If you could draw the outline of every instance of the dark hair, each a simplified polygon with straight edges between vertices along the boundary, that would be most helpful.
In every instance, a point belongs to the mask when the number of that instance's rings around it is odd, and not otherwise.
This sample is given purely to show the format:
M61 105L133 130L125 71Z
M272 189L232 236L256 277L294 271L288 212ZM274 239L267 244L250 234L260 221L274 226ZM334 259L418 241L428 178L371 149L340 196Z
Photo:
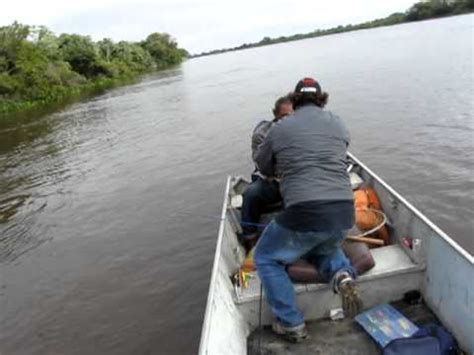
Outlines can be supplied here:
M319 107L324 108L328 101L329 94L325 92L315 93L304 92L302 93L294 93L291 95L291 99L293 106L295 110L305 105L310 104L314 104Z
M272 110L273 113L275 118L277 117L280 111L282 105L289 103L293 103L292 102L291 94L289 94L278 98L276 101Z

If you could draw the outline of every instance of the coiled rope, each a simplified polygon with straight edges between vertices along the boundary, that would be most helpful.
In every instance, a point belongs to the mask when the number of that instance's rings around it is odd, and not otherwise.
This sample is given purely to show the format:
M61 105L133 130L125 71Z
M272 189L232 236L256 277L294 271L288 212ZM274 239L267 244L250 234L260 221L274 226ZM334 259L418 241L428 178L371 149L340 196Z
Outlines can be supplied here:
M369 211L374 212L382 216L382 221L377 225L371 229L366 231L361 234L353 236L352 235L350 236L358 238L365 237L366 237L376 232L384 226L388 221L388 219L384 212L381 211L376 209L369 208L365 208L363 209L356 209L358 210Z

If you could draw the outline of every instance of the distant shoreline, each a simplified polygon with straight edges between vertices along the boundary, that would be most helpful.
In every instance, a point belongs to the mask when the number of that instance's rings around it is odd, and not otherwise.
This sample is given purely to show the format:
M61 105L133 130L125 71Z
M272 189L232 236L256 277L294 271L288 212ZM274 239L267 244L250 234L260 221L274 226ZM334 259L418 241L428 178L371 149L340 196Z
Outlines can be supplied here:
M349 32L374 28L391 26L400 24L454 16L468 14L474 12L474 0L456 0L452 1L444 0L432 0L428 2L418 2L405 12L400 12L394 13L384 18L369 21L354 25L350 24L344 26L340 25L332 28L323 30L319 29L308 33L285 36L281 36L276 38L264 37L260 42L246 43L239 46L230 48L218 49L188 56L191 58L196 58L230 52L282 43L291 42L306 39L326 36L334 34Z

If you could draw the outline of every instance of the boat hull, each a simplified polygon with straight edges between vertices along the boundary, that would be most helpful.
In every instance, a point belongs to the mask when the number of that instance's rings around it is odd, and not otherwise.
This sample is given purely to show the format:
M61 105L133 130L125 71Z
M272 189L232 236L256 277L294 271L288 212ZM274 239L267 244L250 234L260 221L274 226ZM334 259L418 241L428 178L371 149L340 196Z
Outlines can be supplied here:
M389 219L394 251L385 250L393 258L398 253L404 253L387 266L381 265L360 278L361 286L367 306L400 299L404 292L415 289L420 290L429 306L443 323L455 336L463 348L470 353L474 353L474 286L472 282L474 274L474 258L469 254L404 198L354 156L348 155L360 176L374 188ZM245 295L237 291L230 278L239 269L243 256L243 251L237 240L236 233L239 227L232 211L232 198L239 193L235 187L240 178L229 177L227 181L219 231L199 351L200 354L247 354L247 337L258 325L260 311L264 325L271 321L271 313L264 302L263 309L259 310L259 286L253 293L247 289ZM308 320L320 319L326 316L329 310L338 307L337 300L326 285L295 285L298 302ZM420 247L414 250L404 247L400 240L407 235L420 240Z

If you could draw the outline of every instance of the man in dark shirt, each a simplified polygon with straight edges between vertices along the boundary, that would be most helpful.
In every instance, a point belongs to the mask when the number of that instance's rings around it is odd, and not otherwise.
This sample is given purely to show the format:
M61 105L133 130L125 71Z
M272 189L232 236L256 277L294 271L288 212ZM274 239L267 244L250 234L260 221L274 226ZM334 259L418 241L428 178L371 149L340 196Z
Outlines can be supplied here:
M307 336L303 314L297 307L293 285L284 267L309 253L318 270L328 283L332 281L336 292L340 293L346 315L351 316L359 310L361 303L354 280L355 271L339 246L354 223L353 195L345 161L350 138L347 129L339 117L324 109L329 94L322 92L320 85L314 79L306 78L297 83L292 99L295 111L291 117L275 124L269 132L259 149L256 159L257 166L264 175L281 177L280 188L285 208L265 229L256 247L254 259L268 301L276 317L276 321L272 327L275 332L297 342Z
M281 202L282 199L279 190L279 184L276 178L264 176L256 169L252 175L252 182L243 195L241 227L243 231L242 238L245 246L249 248L254 245L258 236L258 225L262 212L265 207ZM265 120L258 123L253 132L252 137L252 159L255 161L259 148L272 126L281 119L293 112L292 103L288 96L284 96L279 98L275 103L273 110L274 119L270 121Z

